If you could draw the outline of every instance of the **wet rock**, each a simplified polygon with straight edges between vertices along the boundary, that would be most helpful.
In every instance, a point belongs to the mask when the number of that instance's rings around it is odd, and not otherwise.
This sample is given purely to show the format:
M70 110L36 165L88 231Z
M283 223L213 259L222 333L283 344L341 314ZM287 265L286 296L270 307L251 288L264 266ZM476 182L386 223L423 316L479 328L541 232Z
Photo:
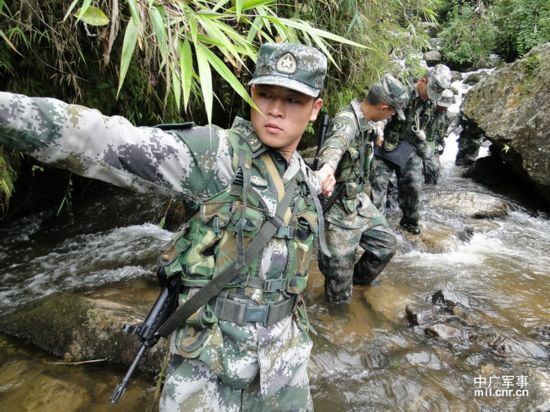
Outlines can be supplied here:
M434 306L415 304L417 305L407 305L405 311L407 323L411 326L420 326L428 324L433 322L437 320L438 316L433 307Z
M427 226L421 222L420 224L421 232L420 236L411 234L399 226L396 227L396 231L402 235L404 241L400 242L400 251L404 253L413 249L421 252L432 253L447 253L451 251L463 241L459 231L451 226L440 223L432 222Z
M429 336L438 338L447 341L452 339L461 338L464 336L461 330L457 328L444 324L436 324L428 326L424 329L425 333Z
M550 203L550 100L547 95L550 88L550 43L546 43L534 48L522 58L511 64L504 65L488 76L483 78L467 95L463 104L463 115L477 125L498 150L494 152L516 176L527 182Z
M469 75L464 79L464 83L471 85L477 84L481 79L481 74L476 72Z
M452 78L451 76L451 81L454 82L458 81L462 81L462 73L457 71L452 70L451 72ZM456 92L455 94L457 94Z
M452 210L465 216L478 219L491 218L501 218L507 216L508 212L508 208L506 202L497 197L486 194L474 192L451 192L447 193L439 193L431 202L431 206Z
M440 52L436 50L432 50L424 53L424 59L428 65L428 66L435 65L441 62L442 58L441 54Z
M55 294L36 301L0 319L0 332L23 339L32 344L69 362L102 359L126 365L131 363L139 347L139 340L133 336L129 336L122 331L123 325L140 323L147 314L135 308L106 300L100 299L92 299L70 294ZM149 372L158 372L167 346L167 341L162 339L156 346L147 351L138 366L141 370Z
M470 340L474 343L484 346L492 351L496 354L501 356L527 358L536 358L545 359L549 357L548 352L542 347L536 343L529 340L524 340L520 341L511 337L505 336L493 331L479 330L470 335Z
M454 292L444 289L436 291L431 298L431 302L435 305L444 305L450 308L456 307L457 305L461 305L465 307L470 307L470 303L468 297L462 294Z

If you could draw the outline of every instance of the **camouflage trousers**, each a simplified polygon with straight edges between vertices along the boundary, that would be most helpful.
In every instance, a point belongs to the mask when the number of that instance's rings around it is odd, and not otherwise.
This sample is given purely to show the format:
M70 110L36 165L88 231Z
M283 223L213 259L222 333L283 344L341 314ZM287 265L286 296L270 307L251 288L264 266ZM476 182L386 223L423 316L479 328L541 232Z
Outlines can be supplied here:
M160 401L160 412L186 411L313 411L313 405L310 393L307 370L312 344L308 334L297 324L292 315L275 324L265 327L258 323L248 323L242 326L226 321L218 321L219 329L207 341L200 354L192 359L182 356L178 349L178 337L181 330L173 334L170 347L171 357L167 372L167 376Z
M385 210L387 191L389 182L394 171L397 177L399 204L403 214L400 223L410 225L418 225L419 217L419 199L423 181L423 159L414 151L409 157L403 169L384 159L374 156L372 162L370 178L372 190L371 194L374 205L382 212Z
M459 166L470 166L474 163L477 158L481 146L484 138L482 137L475 138L471 136L467 135L461 135L458 141L458 149L455 161L455 164Z
M438 154L434 153L430 158L424 159L424 179L425 184L436 185L438 181L440 174L441 165L440 158Z
M325 234L328 248L331 254L330 259L319 252L319 267L325 278L325 294L328 301L336 303L350 300L352 295L352 285L369 285L380 274L396 252L398 243L385 218L376 208L365 194L361 193L358 197L358 206L356 211L350 215L337 201L328 212L326 218ZM359 245L364 251L359 260L355 259Z

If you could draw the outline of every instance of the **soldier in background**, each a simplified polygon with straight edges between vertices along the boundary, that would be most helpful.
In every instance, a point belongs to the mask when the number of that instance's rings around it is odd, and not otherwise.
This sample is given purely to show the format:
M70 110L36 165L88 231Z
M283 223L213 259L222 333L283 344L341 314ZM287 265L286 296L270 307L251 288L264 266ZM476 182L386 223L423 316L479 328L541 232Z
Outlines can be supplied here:
M460 125L462 128L458 141L458 149L455 161L455 165L460 166L472 166L477 158L479 153L480 148L485 140L485 137L483 131L463 115L461 116Z
M399 203L403 215L400 221L400 226L412 234L420 234L419 221L419 198L423 180L423 160L431 156L431 146L426 140L426 132L434 118L436 110L436 104L444 90L450 87L451 73L447 66L440 64L431 69L411 87L409 100L404 110L406 119L404 122L394 117L386 126L383 147L375 147L371 173L372 200L375 206L381 211L385 209L388 184L393 173L396 173L398 185Z
M328 129L327 138L320 151L320 174L324 180L323 193L328 194L333 189L325 175L334 176L336 188L328 204L333 204L325 213L327 243L331 256L319 255L319 267L325 278L325 295L330 302L340 302L350 300L352 293L352 284L370 285L381 272L396 252L397 241L385 218L372 203L365 191L368 181L373 142L380 138L379 125L374 124L390 117L396 112L404 118L402 108L408 98L406 88L396 79L390 75L385 75L368 92L366 98L361 101L355 99L334 117ZM356 264L356 252L360 246L365 250Z
M170 341L170 362L160 404L161 411L221 410L226 411L286 410L301 411L312 409L307 370L312 343L309 337L301 293L305 289L317 228L323 228L318 199L319 183L296 150L307 123L315 119L324 102L320 97L326 72L326 57L316 49L297 44L266 44L260 48L254 78L250 81L252 98L262 113L251 109L251 122L237 118L229 131L214 127L180 127L173 130L134 126L120 116L107 117L95 110L49 98L35 98L0 92L0 144L22 151L42 162L67 169L78 174L142 192L153 192L176 197L185 197L200 208L174 239L172 253L160 262L168 276L181 276L184 287L179 299L181 304L237 259L243 259L243 252L258 235L266 220L276 222L277 232L221 293L208 301L172 334ZM289 208L278 208L289 199Z
M426 140L432 147L432 153L431 157L424 159L424 175L426 184L436 185L438 181L441 166L440 157L444 150L447 133L448 128L451 122L447 110L454 102L454 95L451 89L446 89L437 103L437 108L432 122L427 129Z

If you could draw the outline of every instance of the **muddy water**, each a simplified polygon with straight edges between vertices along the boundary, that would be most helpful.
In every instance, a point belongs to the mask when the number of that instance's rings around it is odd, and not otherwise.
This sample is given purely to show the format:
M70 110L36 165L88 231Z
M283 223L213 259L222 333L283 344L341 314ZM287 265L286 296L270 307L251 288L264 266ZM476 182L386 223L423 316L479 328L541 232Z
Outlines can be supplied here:
M328 305L323 298L323 279L314 263L306 295L310 321L316 333L310 367L312 393L317 411L385 410L408 411L499 411L550 410L550 372L547 342L535 334L537 326L550 325L550 221L546 215L525 209L511 199L505 199L513 210L508 217L476 226L472 238L465 242L458 241L446 253L421 253L401 234L401 250L388 266L375 287L355 287L352 303L345 305ZM154 300L157 289L154 284L143 280L154 264L156 254L171 234L155 225L147 211L135 211L135 202L144 200L109 195L82 209L71 228L50 226L44 216L38 215L1 229L0 256L0 309L3 313L40 296L62 290L78 290L93 297L100 297L133 304L138 296L143 305ZM109 402L111 393L125 371L119 367L105 364L67 365L12 338L0 337L0 411L83 411L121 410L130 411L155 410L155 378L138 374L120 404L113 408ZM437 289L447 289L467 297L472 321L464 329L490 337L489 342L506 342L500 346L469 339L436 339L406 325L404 318L405 305L425 302ZM473 191L488 193L487 189L461 176L463 170L453 166L456 136L450 135L443 159L443 174L439 186L426 188L422 195L421 221L424 226L443 222L459 229L472 224L447 210L430 207L430 200L442 192ZM112 207L131 211L122 216L112 216L99 205L110 202ZM389 216L390 224L397 226L399 211L392 211Z

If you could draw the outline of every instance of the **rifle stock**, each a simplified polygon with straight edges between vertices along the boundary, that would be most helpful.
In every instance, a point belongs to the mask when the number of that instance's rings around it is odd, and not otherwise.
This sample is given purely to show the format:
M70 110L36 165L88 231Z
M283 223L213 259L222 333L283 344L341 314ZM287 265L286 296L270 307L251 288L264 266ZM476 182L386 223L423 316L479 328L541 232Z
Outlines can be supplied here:
M319 165L319 155L321 148L324 143L330 122L330 117L327 112L322 112L320 116L318 121L317 134L317 147L315 157L313 163L313 170L317 170Z

